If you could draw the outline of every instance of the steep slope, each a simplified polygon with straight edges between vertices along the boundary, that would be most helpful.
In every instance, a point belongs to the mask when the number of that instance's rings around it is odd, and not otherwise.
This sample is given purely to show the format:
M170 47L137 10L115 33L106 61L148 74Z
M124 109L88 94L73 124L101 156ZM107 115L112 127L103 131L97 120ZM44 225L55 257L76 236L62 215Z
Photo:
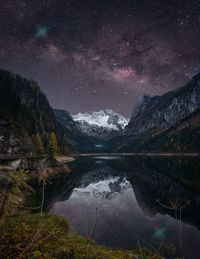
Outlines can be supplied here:
M108 144L109 149L120 151L138 151L145 152L152 151L187 152L200 152L200 144L199 140L200 132L200 74L198 74L185 86L174 91L169 92L161 96L150 97L148 96L143 96L133 110L133 112L129 123L125 129L123 135L117 138L111 140Z
M123 152L131 151L136 152L185 152L185 153L190 152L200 152L200 111L198 110L180 122L166 130L158 134L153 136L145 135L146 134L124 136L113 138L107 145L108 150Z
M67 111L60 109L54 109L54 114L57 120L64 126L69 130L72 131L81 131L81 130L78 126L77 124L73 119L72 115Z
M32 149L32 144L30 138L31 135L35 133L40 133L43 139L45 145L47 145L48 139L50 132L54 131L57 137L61 152L67 153L70 150L75 150L81 146L82 146L72 132L63 127L56 119L52 109L46 97L42 92L37 84L33 82L7 71L0 70L0 153L9 152L30 152Z
M54 113L57 120L67 131L68 133L77 143L76 149L79 151L84 152L92 151L95 149L95 145L98 144L99 141L96 139L92 137L90 137L82 131L81 127L79 125L75 120L74 122L72 115L67 111L59 109L54 109Z
M154 150L161 151L163 150L167 151L180 152L178 151L187 152L199 152L200 150L200 110L197 110L197 111L187 117L180 122L170 128L162 133L151 138L143 142L143 149L149 150L153 149Z

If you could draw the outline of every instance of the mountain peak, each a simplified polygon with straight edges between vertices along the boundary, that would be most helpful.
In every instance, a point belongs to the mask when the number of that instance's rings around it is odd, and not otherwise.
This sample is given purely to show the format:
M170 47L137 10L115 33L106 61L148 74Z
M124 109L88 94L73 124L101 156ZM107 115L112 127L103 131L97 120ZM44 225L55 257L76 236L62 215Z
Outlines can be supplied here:
M91 113L78 113L77 115L73 115L73 119L76 121L80 121L78 122L84 121L90 125L94 125L100 127L107 128L113 130L118 130L116 131L123 129L128 123L128 119L117 113L116 113L110 109L106 109L106 110L95 111Z
M116 132L122 131L124 128L128 123L128 119L117 113L116 113L110 109L106 109L106 110L95 111L91 113L78 113L77 115L73 115L73 119L79 124L83 132L87 134L88 135L102 138L107 137L111 135L111 133Z

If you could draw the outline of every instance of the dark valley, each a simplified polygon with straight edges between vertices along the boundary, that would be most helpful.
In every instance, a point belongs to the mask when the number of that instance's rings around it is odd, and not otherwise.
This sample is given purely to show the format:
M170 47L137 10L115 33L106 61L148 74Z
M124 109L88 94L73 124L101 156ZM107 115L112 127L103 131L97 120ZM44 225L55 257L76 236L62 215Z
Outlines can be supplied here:
M52 109L46 97L35 82L27 80L18 75L15 75L10 72L0 70L0 94L1 98L0 102L1 108L0 134L1 138L0 143L1 153L28 153L32 152L31 135L39 132L46 146L49 133L53 131L57 136L61 153L65 154L69 153L106 152L161 152L184 153L198 153L200 150L200 112L200 75L196 75L188 84L176 90L167 93L161 96L150 97L144 95L138 102L133 109L132 115L129 121L121 116L111 111L102 111L93 115L90 119L90 123L86 122L88 114L86 115L86 120L81 119L84 115L79 115L80 119L63 110ZM97 118L100 121L107 122L103 127L92 121Z

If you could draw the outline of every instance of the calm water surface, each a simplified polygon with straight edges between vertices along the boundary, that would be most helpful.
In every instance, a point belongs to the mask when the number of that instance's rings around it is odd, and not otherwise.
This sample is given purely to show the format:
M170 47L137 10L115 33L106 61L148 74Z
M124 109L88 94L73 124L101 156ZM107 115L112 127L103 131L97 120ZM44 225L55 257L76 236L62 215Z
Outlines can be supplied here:
M138 248L138 245L145 246L157 250L166 258L184 257L190 259L200 258L200 191L200 163L198 158L150 157L138 157L101 157L81 158L70 164L71 171L70 175L51 184L51 188L47 189L48 193L49 201L52 204L50 213L65 216L69 221L73 230L83 235L93 238L98 244L102 244L110 247L128 249Z

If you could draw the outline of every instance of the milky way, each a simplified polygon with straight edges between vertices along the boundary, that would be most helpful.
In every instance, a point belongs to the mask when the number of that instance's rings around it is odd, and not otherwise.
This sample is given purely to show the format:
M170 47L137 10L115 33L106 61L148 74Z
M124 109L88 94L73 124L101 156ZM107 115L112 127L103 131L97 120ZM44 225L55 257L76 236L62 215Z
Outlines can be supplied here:
M66 109L72 113L96 111L102 109L111 109L124 115L130 115L133 106L139 96L143 94L158 95L175 88L179 87L189 81L195 69L200 63L200 1L187 0L167 1L156 0L152 1L116 0L26 0L0 0L0 67L19 73L38 82L53 107Z

